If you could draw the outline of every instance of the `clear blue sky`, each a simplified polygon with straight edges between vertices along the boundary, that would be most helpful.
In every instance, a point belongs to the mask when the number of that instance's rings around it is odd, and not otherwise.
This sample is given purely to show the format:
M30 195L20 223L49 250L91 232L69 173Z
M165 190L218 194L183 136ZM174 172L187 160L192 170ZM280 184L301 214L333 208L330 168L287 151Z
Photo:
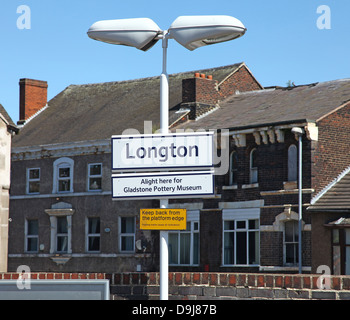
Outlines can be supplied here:
M163 29L167 29L179 15L231 15L241 20L248 30L245 36L234 41L201 48L191 52L171 40L169 44L168 73L174 73L227 65L244 61L258 80L264 86L278 85L285 86L289 79L298 84L318 82L350 77L350 0L240 0L178 0L174 1L140 0L1 0L0 7L0 22L1 44L0 57L0 102L6 109L16 124L18 120L19 89L18 82L20 78L29 78L49 81L48 98L52 98L71 84L80 84L134 79L159 75L161 71L161 59L162 51L160 42L146 53L133 48L111 45L91 40L86 33L91 24L99 20L145 17L151 18ZM31 11L30 19L31 29L19 29L16 22L21 16L16 9L21 5L27 5ZM317 25L318 20L325 12L317 13L317 9L322 5L326 5L330 10L330 29L320 29Z

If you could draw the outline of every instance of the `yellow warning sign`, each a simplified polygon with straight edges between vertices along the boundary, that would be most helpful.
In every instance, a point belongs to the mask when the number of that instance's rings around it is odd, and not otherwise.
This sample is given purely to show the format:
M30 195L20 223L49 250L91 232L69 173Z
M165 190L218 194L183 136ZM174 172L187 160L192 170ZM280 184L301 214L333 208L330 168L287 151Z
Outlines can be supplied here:
M140 229L143 230L186 230L187 214L186 209L140 209Z

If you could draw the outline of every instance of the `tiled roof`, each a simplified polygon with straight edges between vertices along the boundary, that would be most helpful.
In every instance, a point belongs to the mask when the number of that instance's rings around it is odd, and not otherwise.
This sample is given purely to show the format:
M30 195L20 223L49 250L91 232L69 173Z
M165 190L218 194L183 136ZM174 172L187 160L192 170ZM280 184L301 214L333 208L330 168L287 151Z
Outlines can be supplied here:
M28 122L13 139L13 146L17 147L79 141L108 139L113 135L122 134L125 129L133 128L144 134L144 120L152 122L155 129L159 128L160 109L159 105L160 87L159 77L153 77L135 80L81 85L71 85L51 100L46 109ZM194 73L198 72L213 76L219 83L239 68L242 63L221 67L174 74L169 76L170 96L169 109L175 108L182 101L182 80L194 77ZM171 121L177 115L171 113Z
M287 88L278 88L268 89L252 92L247 92L236 95L232 95L220 103L220 108L206 117L196 121L192 121L182 124L181 128L190 128L196 130L201 128L206 129L219 129L226 128L233 129L266 125L278 123L293 122L300 120L305 120L317 122L321 118L345 103L350 101L350 79L344 79Z
M350 167L345 170L333 181L326 187L317 195L312 199L311 204L308 208L308 210L317 211L350 211Z

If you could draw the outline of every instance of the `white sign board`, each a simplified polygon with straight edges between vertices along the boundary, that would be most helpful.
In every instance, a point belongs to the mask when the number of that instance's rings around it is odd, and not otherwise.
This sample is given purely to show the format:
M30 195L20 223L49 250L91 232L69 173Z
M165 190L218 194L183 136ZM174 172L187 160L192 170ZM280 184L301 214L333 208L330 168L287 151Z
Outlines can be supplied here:
M213 132L195 132L197 133L165 134L132 135L134 136L124 135L112 136L112 171L160 170L171 169L189 169L209 167L213 167Z
M140 199L154 199L165 198L169 199L178 198L193 198L197 197L210 196L214 194L214 178L213 171L195 171L191 172L155 173L123 174L116 174L112 175L112 196L113 200Z
M110 295L109 280L85 280L81 279L77 280L40 280L26 279L23 285L22 280L18 279L19 280L0 280L0 300L110 300Z

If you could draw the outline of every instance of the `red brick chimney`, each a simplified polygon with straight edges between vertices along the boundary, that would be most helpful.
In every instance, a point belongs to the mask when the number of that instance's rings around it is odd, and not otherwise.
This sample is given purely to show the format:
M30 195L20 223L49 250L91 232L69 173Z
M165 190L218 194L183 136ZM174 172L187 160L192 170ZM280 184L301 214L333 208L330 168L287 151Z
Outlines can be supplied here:
M195 73L194 78L190 78L182 80L182 99L181 108L188 108L191 110L188 116L189 120L194 120L203 115L216 108L220 97L219 92L217 86L217 81L215 81L211 75L206 76L205 74Z
M182 85L182 103L192 103L194 102L207 104L212 105L216 105L218 102L219 94L217 88L217 82L213 80L212 76L210 75L207 76L204 74L195 73L195 78L184 79Z
M20 89L20 111L19 113L20 121L25 121L41 109L46 106L47 102L47 91L48 85L46 81L44 81L29 79L23 78L25 79L20 79L19 83Z

